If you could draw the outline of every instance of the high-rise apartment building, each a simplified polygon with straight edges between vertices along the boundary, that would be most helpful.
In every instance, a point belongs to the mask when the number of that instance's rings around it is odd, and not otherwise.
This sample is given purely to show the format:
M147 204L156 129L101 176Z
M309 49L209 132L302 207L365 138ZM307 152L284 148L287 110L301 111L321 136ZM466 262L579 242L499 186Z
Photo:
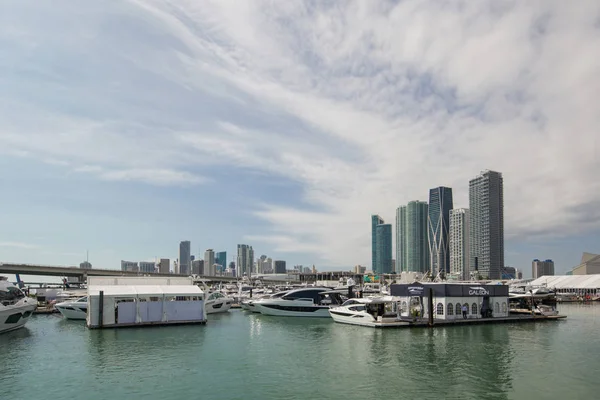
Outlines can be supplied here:
M392 224L380 224L376 226L376 263L373 269L374 273L381 274L390 274L392 271Z
M204 275L209 276L214 276L216 275L215 266L215 254L213 249L208 249L205 251L204 258Z
M469 225L469 210L464 208L450 210L449 215L449 247L450 269L450 274L459 279L466 280L470 279L470 274Z
M441 272L448 273L450 270L450 261L448 232L449 228L449 218L450 210L453 209L453 202L452 189L448 187L438 187L430 190L429 195L428 218L428 243L429 247L431 268L430 269L432 275L435 276Z
M552 276L555 274L554 269L554 262L550 259L542 261L538 259L534 259L532 262L532 279L536 279L543 276Z
M384 224L384 220L378 215L372 215L371 217L372 233L372 263L371 267L373 271L374 270L376 269L378 264L377 257L377 252L376 231L377 225Z
M427 202L417 201L411 201L405 206L398 207L396 218L397 222L396 231L397 239L396 272L408 271L409 272L425 272L430 270L430 264L429 249L427 232L428 210L428 206Z
M470 262L471 270L477 270L479 275L488 279L501 279L501 270L504 266L504 234L503 201L503 178L501 173L493 171L486 170L469 182L470 254Z
M190 241L181 241L179 247L178 271L179 274L186 275L191 275L191 245Z
M252 273L252 269L254 257L254 252L252 246L244 244L238 244L237 249L237 260L236 273L238 277L246 276L250 277Z
M396 253L395 272L400 273L403 271L407 271L406 262L406 206L399 206L396 211Z
M198 275L202 276L207 274L205 274L204 265L204 259L198 259L192 261L192 274Z
M128 261L122 260L121 263L121 270L124 271L134 272L138 272L139 270L138 262Z

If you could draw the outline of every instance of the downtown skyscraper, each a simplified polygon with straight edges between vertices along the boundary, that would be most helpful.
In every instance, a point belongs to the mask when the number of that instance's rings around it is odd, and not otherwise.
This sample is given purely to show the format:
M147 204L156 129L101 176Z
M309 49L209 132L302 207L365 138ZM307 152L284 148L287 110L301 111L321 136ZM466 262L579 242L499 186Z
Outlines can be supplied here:
M247 276L250 277L252 273L252 269L254 260L254 252L252 246L244 244L237 244L237 258L236 275L239 277Z
M385 224L383 219L378 215L371 215L372 235L372 269L374 273L381 273L388 274L392 272L392 226L389 224Z
M430 267L430 257L428 241L428 206L427 202L417 201L411 201L405 206L398 207L396 214L396 272L419 272L423 273L429 271Z
M191 274L191 246L190 241L181 241L179 247L179 253L178 268L176 272L183 275L187 275Z
M448 273L450 271L449 238L449 222L450 210L453 209L453 202L452 189L448 187L438 187L430 190L429 195L428 220L428 241L431 265L430 270L432 276L436 276L440 272Z
M469 210L465 208L458 208L450 211L449 226L449 243L450 265L450 274L454 277L463 280L470 280L470 257L469 242L470 238L469 231Z
M477 274L488 279L501 279L501 272L504 267L504 235L503 180L502 173L486 170L476 177L469 181L469 231L470 263L471 271L478 270Z

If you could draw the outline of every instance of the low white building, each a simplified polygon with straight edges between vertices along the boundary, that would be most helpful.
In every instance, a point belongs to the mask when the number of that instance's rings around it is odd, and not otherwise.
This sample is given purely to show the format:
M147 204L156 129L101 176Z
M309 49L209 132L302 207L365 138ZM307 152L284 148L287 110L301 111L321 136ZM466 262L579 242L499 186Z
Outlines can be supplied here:
M429 318L429 296L433 295L433 305L434 319L458 319L465 318L462 313L463 305L467 308L466 318L482 318L487 309L491 312L491 318L505 317L509 316L508 299L508 285L457 284L439 283L420 283L416 282L412 284L391 284L390 289L390 294L401 298L401 316L410 318L412 310L419 310L420 318Z
M197 286L192 284L191 278L121 277L88 277L88 304L87 327L92 328L100 328L151 325L205 323L206 319L204 292Z

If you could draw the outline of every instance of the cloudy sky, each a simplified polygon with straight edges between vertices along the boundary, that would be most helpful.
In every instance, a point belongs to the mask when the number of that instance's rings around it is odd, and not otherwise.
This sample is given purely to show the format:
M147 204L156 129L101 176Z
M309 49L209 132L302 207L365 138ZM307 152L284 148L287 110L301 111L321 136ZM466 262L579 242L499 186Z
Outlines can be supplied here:
M468 180L486 168L503 172L505 185L506 263L530 271L531 258L554 258L559 272L577 264L583 251L600 253L600 1L527 1L251 1L135 0L73 1L3 0L0 11L0 261L73 265L83 260L87 248L94 267L118 268L121 259L176 258L179 240L190 239L194 255L208 248L227 251L231 260L237 243L252 244L256 252L325 270L370 264L370 214L377 213L391 223L397 207L411 200L427 200L429 188L441 185L453 187L456 207L468 207Z

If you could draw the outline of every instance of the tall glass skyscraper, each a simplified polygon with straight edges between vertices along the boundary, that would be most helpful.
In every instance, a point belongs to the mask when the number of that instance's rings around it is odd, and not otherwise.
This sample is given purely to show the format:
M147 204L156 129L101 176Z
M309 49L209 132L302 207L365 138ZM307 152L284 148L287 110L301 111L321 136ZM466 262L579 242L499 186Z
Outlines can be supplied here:
M392 224L380 224L376 226L376 263L373 269L373 272L379 274L388 274L392 272Z
M430 190L429 195L428 222L428 241L431 265L430 270L432 275L434 276L441 272L449 273L450 260L449 255L449 217L450 211L453 207L452 189L448 187L438 187Z
M488 279L500 279L502 270L504 266L504 238L503 203L503 178L501 173L493 171L486 170L469 182L469 218L469 232L470 236L469 243L471 256L470 262L471 270L478 269L478 275Z
M239 277L247 276L250 277L252 273L252 269L254 257L254 252L252 246L244 244L238 244L237 249L237 258L236 275Z
M215 263L221 266L220 270L216 272L223 273L224 271L227 267L227 256L225 251L221 252L217 252L215 256Z
M398 272L402 271L415 272L424 272L429 271L430 263L427 229L428 211L428 206L427 202L417 201L410 201L407 206L402 206L397 209L396 221L397 221L396 231L397 235L397 254L396 263Z
M372 229L372 263L371 268L375 271L377 264L378 266L377 259L377 250L376 231L376 227L381 224L384 224L384 220L378 215L372 215L371 217Z
M178 273L183 275L187 275L191 274L191 245L190 241L180 241L179 254Z

